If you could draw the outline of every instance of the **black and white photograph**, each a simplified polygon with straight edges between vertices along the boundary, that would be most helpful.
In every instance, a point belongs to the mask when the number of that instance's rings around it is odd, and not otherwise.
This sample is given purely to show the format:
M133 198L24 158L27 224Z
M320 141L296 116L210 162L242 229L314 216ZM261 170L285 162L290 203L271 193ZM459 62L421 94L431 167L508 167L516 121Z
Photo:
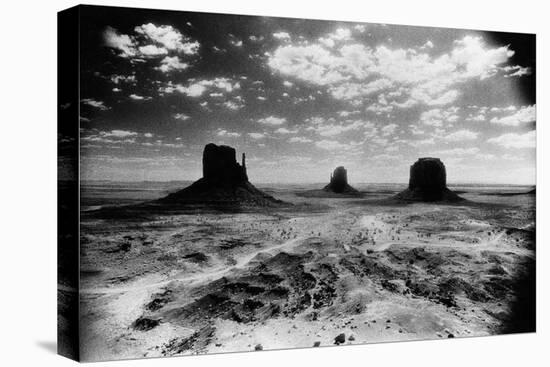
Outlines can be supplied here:
M76 35L73 56L78 94L76 101L70 86L59 94L58 166L60 218L72 218L59 223L59 352L86 361L94 361L459 338L535 332L536 206L536 36L532 34L386 24L109 7L79 6L71 19L60 16L61 27L78 27L60 36L61 43ZM77 347L70 339L78 333Z
M314 355L324 349L392 342L397 354L401 342L436 341L533 333L537 331L537 190L537 36L533 33L369 22L320 19L139 8L81 5L57 13L57 302L58 354L83 362L272 351L301 348Z

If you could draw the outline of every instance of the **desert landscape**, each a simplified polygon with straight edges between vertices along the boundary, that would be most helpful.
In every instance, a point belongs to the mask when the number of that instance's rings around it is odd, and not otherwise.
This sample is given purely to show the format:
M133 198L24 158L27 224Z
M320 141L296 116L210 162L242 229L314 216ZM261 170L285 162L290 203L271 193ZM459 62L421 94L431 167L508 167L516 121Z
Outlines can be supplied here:
M81 227L80 310L82 360L100 360L343 345L396 341L481 336L534 330L535 202L534 187L485 185L449 186L453 200L411 200L411 184L354 184L353 192L319 194L325 184L253 186L247 180L245 162L217 165L222 158L216 153L211 160L203 157L204 164L224 171L216 174L205 167L203 179L192 185L194 198L216 191L216 204L186 197L188 183L131 183L95 182L81 183ZM227 192L228 175L232 176L233 188ZM222 178L224 190L212 182ZM242 181L252 186L241 192ZM425 177L439 178L440 170Z
M83 6L72 10L79 31L58 33L80 35L71 41L79 49L74 84L59 100L58 253L59 353L82 362L236 352L256 352L292 348L314 348L387 342L475 337L535 331L536 207L536 38L534 34L403 25L111 7Z

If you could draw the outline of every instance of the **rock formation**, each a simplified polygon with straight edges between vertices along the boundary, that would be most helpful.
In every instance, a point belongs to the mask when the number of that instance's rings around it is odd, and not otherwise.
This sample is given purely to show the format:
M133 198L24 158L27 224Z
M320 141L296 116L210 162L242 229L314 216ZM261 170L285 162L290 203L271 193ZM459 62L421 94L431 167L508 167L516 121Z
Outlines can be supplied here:
M407 189L396 195L396 198L407 201L421 201L425 202L442 201L459 201L464 200L446 187L446 170L444 165L439 158L419 158L410 168L410 172L409 185Z
M242 155L242 165L239 165L236 160L236 152L234 148L227 146L218 146L214 144L207 144L204 149L202 162L203 166L203 179L213 185L229 186L244 183L248 181L245 159L245 154Z
M284 203L259 190L249 182L246 167L245 156L243 152L241 165L236 160L236 152L234 148L223 145L219 146L211 143L206 145L203 152L203 177L186 188L171 194L157 201L159 203L177 206L203 206L229 208L233 207L262 206L276 206Z
M323 190L335 193L344 194L358 194L359 192L348 184L347 175L347 170L342 166L338 166L334 171L332 175L331 173L330 183L323 188Z

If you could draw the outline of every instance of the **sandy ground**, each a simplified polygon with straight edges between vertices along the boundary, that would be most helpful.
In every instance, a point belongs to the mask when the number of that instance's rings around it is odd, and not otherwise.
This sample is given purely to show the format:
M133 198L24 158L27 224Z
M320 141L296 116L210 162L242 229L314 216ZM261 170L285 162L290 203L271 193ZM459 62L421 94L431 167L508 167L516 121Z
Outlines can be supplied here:
M83 361L320 346L491 335L501 333L510 321L518 293L517 284L535 258L534 233L534 197L526 195L521 197L484 197L494 204L445 206L430 204L386 205L367 199L318 199L327 209L231 214L213 214L154 216L137 220L117 220L83 216L81 228L81 344ZM296 202L310 201L287 192L280 199Z

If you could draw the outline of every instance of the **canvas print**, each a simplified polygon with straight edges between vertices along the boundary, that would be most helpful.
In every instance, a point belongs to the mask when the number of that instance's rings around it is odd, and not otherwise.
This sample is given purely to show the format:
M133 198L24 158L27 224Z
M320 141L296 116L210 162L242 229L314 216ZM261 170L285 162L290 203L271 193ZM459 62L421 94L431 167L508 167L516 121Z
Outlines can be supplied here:
M474 30L125 8L81 6L59 13L59 350L62 355L85 361L336 346L371 343L486 336L535 331L536 95L535 35Z

